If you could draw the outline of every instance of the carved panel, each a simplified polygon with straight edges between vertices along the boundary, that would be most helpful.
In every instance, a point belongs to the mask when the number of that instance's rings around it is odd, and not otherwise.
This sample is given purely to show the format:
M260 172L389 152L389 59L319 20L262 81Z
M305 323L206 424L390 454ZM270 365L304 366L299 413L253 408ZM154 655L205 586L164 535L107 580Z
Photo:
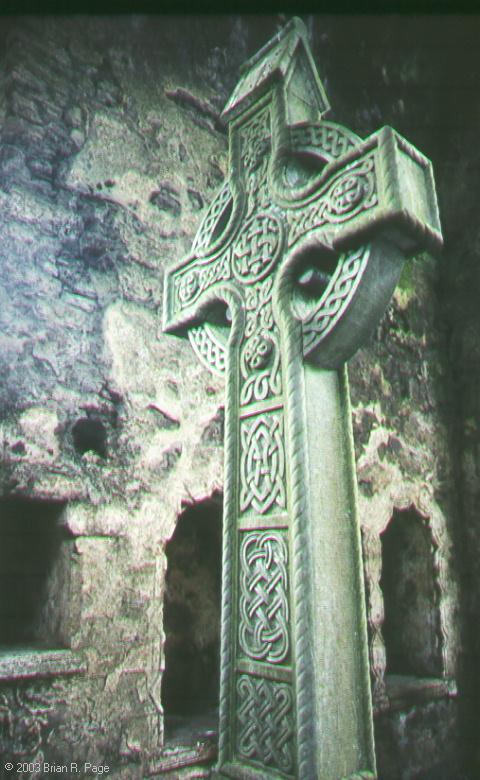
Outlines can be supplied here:
M252 283L265 277L273 267L281 251L283 244L283 229L281 221L273 212L256 214L247 220L240 235L233 248L232 265L233 272L237 278L245 283Z
M229 252L227 250L225 254L218 257L207 262L203 260L197 263L194 267L190 267L175 277L175 284L177 304L180 309L187 305L191 305L197 300L199 296L216 282L228 280L231 276Z
M270 133L270 109L267 107L261 111L257 112L253 118L242 127L241 134L241 153L244 170L244 180L247 198L247 217L255 211L269 204L270 200L266 179L271 146Z
M278 330L275 326L272 308L272 290L273 280L271 276L263 281L250 286L246 289L245 304L246 315L245 334L240 356L240 365L243 382L239 402L243 405L280 395L281 390L280 357Z
M257 168L265 157L267 157L270 149L270 108L266 107L261 111L256 112L252 120L244 125L241 131L242 153L242 161L246 171L250 173Z
M362 247L346 254L341 259L330 282L324 295L315 309L303 322L304 349L306 355L310 353L335 326L342 316L360 282L369 258L369 247Z
M288 219L290 227L289 244L293 245L298 239L310 230L320 227L325 224L336 224L350 220L361 212L369 209L376 205L378 201L376 187L374 155L370 154L353 165L345 172L337 176L323 195L319 196L301 211L296 209L289 212Z
M286 660L289 654L289 635L288 626L289 618L287 569L288 565L288 548L284 533L260 531L243 534L240 552L240 593L239 644L243 653L254 660L272 663L280 663Z
M284 439L283 428L283 417L280 411L271 411L242 420L240 429L241 435L240 496L240 511L245 512L251 509L262 516L274 509L284 509L286 505Z
M292 690L290 685L243 675L237 681L238 704L237 709L237 750L240 758L259 763L264 766L289 775L293 773L294 765L294 719Z

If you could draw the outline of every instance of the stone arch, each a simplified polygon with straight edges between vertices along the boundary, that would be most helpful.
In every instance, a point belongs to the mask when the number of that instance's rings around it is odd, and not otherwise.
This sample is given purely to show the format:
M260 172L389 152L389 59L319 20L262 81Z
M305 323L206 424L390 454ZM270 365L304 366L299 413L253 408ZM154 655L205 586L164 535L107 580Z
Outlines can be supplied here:
M206 728L216 730L219 676L221 572L221 546L222 504L220 494L216 492L209 497L185 505L178 517L174 532L166 545L167 566L163 616L165 666L162 677L161 694L166 742L192 738Z
M454 644L452 640L453 616L453 598L448 587L451 546L447 530L446 518L427 492L413 485L404 485L401 494L378 497L371 502L368 514L363 515L362 533L369 641L369 650L374 708L377 712L389 708L385 682L387 659L383 630L385 616L384 599L381 586L382 566L382 537L396 513L413 511L424 524L430 539L430 547L438 620L440 667L439 678L453 677L456 663Z
M382 625L382 632L386 653L385 674L410 675L422 677L438 677L443 675L440 623L438 605L440 594L434 566L434 552L436 548L427 519L423 517L413 508L394 510L390 521L381 536L382 566L380 581L384 605L384 617Z

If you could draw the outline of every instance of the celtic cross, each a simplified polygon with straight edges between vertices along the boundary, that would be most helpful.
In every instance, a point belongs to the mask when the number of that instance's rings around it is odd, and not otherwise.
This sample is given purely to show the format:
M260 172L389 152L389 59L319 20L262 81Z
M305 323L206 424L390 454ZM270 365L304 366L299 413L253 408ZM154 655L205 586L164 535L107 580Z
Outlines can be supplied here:
M189 256L168 271L165 288L164 330L188 335L199 358L212 370L226 374L226 402L221 665L218 777L238 778L298 778L302 780L333 780L375 777L375 765L360 540L355 511L355 483L346 363L376 325L395 288L405 257L421 249L437 249L442 243L430 161L387 126L363 141L351 131L322 119L329 106L309 50L304 24L296 18L243 67L242 76L223 113L229 127L229 175L202 221Z

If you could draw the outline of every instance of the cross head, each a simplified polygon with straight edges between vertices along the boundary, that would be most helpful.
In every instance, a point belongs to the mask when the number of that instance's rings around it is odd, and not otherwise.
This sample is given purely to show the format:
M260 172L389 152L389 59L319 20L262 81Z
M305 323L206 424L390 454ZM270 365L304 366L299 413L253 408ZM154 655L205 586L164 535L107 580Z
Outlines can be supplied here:
M168 270L165 285L164 330L188 336L197 355L212 370L226 375L226 397L219 754L217 776L235 778L297 778L301 780L337 780L376 777L359 530L355 514L355 483L345 364L377 324L393 292L406 257L422 249L436 250L442 243L431 163L394 130L386 126L363 141L349 129L323 119L330 107L310 53L305 25L295 18L243 67L243 74L223 113L229 129L229 174L202 221L189 256Z

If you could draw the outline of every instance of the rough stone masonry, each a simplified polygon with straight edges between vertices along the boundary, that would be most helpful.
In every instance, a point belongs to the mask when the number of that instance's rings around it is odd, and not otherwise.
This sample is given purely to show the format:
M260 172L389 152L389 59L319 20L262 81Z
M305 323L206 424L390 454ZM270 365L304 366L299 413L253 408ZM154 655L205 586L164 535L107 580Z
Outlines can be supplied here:
M1 602L0 752L14 761L110 765L110 777L205 777L214 758L208 737L196 754L189 744L164 744L165 652L191 624L188 640L194 658L216 641L218 610L204 565L185 575L200 546L191 536L172 552L175 534L194 507L217 506L223 483L223 380L207 373L184 342L160 331L164 268L188 252L204 209L227 175L227 140L218 116L238 78L239 66L279 29L286 20L273 17L83 19L7 18L1 25L0 257L1 467L2 592L17 590L24 606L22 621L12 620L6 595ZM364 563L378 771L386 779L474 777L477 746L474 714L479 690L476 667L478 596L478 375L476 137L477 19L306 18L315 61L320 64L337 120L364 137L389 123L433 159L445 238L444 256L409 260L385 317L366 347L349 365ZM175 624L164 619L167 585L178 616L196 594L194 618ZM37 566L39 548L48 567Z

